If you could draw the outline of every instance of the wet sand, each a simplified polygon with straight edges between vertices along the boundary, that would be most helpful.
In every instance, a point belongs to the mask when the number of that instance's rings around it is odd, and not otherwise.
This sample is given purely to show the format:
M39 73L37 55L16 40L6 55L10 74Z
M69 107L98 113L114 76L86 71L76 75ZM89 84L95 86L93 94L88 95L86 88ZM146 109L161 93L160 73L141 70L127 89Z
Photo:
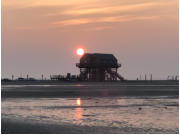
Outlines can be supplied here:
M66 125L56 124L44 124L36 122L35 121L30 123L28 122L24 122L20 121L20 123L18 120L14 121L7 119L3 119L1 123L2 123L2 129L1 133L4 134L126 134L130 133L137 134L148 134L146 133L161 134L165 133L168 134L176 134L180 133L177 131L177 132L165 130L157 129L156 128L152 129L153 128L145 130L144 130L141 128L119 127L113 127L91 126L79 126L71 124Z
M2 122L2 133L9 134L45 134L43 133L49 134L53 133L58 134L64 134L69 133L67 134L83 133L81 134L90 133L111 133L112 129L111 128L103 127L97 127L79 126L71 124L66 125L56 124L51 124L45 123L47 124L41 123L39 123L35 121L31 122L17 121L19 120L14 121L9 119L3 119ZM118 133L119 133L119 129L117 128L113 128L113 133L117 132ZM128 129L123 129L121 133L126 133L125 131ZM118 131L115 131L116 130ZM136 131L137 133L137 130Z
M18 134L25 133L57 133L110 133L127 133L179 133L178 123L179 115L178 117L179 103L179 86L178 82L172 81L155 81L153 82L126 82L122 83L116 82L97 83L91 82L87 83L71 82L72 83L60 82L7 82L2 84L2 114L1 127L2 133L14 133Z

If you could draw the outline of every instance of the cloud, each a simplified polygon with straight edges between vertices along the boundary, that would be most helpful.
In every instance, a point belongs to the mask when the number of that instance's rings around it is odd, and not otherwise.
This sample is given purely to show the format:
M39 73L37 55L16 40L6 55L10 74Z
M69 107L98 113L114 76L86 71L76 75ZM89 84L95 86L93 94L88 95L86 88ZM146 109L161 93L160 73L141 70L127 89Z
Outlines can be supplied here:
M96 23L109 23L122 22L127 21L142 20L156 19L159 16L111 16L113 17L108 17L92 18L85 18L75 19L71 19L60 21L54 22L51 24L62 26L77 25L83 24Z
M78 5L90 3L89 0L20 0L22 1L18 0L5 0L1 2L3 3L2 4L3 8L5 5L5 7L14 8L27 8L42 7L50 7L65 6L78 6ZM93 1L95 2L98 0Z
M74 25L85 24L90 23L94 20L90 19L71 19L69 20L60 21L56 22L55 22L51 24L60 25L58 24L63 25Z
M163 3L152 2L154 3L150 2L152 3L143 3L131 5L114 6L110 7L93 8L85 9L80 9L68 10L61 13L61 14L72 15L77 15L90 14L105 13L113 13L123 11L127 11L140 10L148 8L154 6L158 6Z
M174 7L171 5L177 5L177 3L171 0L167 0L165 3L164 0L155 0L151 1L143 0L111 0L112 1L106 0L65 0L67 1L61 0L24 0L20 1L16 0L2 1L2 7L7 10L2 10L3 14L7 14L12 17L7 18L9 23L14 27L17 26L16 23L20 26L30 26L34 29L45 28L43 29L61 27L75 25L79 25L99 23L115 23L128 21L156 19L158 17L166 17L172 19L172 16L175 16L177 18L176 12L170 8ZM19 27L18 30L31 29L27 27ZM8 10L8 8L17 8L14 10ZM15 21L10 21L13 20Z
M110 14L124 12L134 12L144 10L150 9L150 8L163 6L168 4L169 3L155 2L146 2L142 3L130 4L122 5L113 5L115 6L109 5L105 5L101 4L100 6L96 6L100 4L97 3L96 5L87 7L85 6L74 6L78 8L73 8L73 7L65 9L66 10L59 12L46 14L48 15L47 16L65 15L74 16L86 15L93 14Z

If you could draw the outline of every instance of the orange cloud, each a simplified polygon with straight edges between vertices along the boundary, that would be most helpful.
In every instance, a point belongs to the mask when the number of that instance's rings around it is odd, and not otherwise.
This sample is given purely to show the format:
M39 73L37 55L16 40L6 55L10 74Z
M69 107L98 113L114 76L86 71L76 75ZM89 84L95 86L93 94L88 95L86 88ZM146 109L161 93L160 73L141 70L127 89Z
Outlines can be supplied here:
M107 17L93 18L88 18L82 19L84 18L76 19L72 19L60 21L52 23L52 24L59 25L67 26L68 25L78 25L82 24L95 23L104 23L102 22L110 23L119 22L128 21L141 20L154 19L158 17L159 16L115 16L111 17Z
M5 5L6 7L17 8L25 8L40 7L46 7L61 6L75 5L84 4L82 3L87 3L90 1L88 0L64 0L66 1L62 0L20 0L22 1L16 0L9 0L5 1L2 1L2 5Z
M96 8L87 7L85 8L79 8L79 7L77 8L67 9L63 11L54 13L49 13L45 16L49 16L64 15L76 16L80 15L97 14L110 14L120 12L132 12L148 9L154 7L158 7L163 6L169 4L168 2L164 3L160 2L147 2L143 3L134 4L126 5L117 5L113 6L107 5L96 6Z
M85 24L90 23L94 20L90 19L72 19L68 20L60 21L52 23L53 24L57 24L60 25L58 24L65 25L74 25Z
M126 11L141 10L149 8L155 6L159 6L163 4L163 3L156 2L152 2L150 3L143 3L131 5L114 6L110 7L92 8L86 9L88 8L84 9L79 9L69 10L65 10L65 11L60 13L60 14L73 15L77 15L90 14L105 13L113 13L122 11Z

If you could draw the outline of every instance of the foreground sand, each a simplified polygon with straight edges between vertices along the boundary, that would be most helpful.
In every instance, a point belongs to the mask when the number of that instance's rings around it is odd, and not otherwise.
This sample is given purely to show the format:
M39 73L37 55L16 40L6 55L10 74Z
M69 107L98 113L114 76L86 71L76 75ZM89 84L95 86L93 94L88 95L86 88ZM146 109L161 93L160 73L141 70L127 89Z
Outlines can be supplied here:
M94 126L80 126L71 124L65 125L62 123L57 124L39 123L36 121L31 122L23 121L17 121L19 120L14 121L9 119L2 119L1 124L2 125L1 129L1 133L4 134L88 134L126 134L130 133L137 134L148 134L146 133L160 134L164 133L169 134L167 133L173 134L177 134L179 133L177 129L176 133L175 131L162 130L158 129L143 130L140 126L139 128L125 127L120 128L122 127L116 128L118 127L112 127Z

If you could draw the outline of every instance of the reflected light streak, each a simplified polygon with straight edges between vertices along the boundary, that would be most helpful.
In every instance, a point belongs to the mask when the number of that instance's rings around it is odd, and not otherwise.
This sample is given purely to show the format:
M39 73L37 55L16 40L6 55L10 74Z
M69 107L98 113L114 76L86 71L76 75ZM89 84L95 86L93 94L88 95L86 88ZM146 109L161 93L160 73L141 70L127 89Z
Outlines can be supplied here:
M79 123L82 117L82 109L80 108L76 108L76 114L75 117L77 121L78 119Z
M81 122L82 114L82 109L79 107L77 108L76 109L75 119L79 122ZM77 106L81 106L81 99L79 98L76 99L76 104Z

